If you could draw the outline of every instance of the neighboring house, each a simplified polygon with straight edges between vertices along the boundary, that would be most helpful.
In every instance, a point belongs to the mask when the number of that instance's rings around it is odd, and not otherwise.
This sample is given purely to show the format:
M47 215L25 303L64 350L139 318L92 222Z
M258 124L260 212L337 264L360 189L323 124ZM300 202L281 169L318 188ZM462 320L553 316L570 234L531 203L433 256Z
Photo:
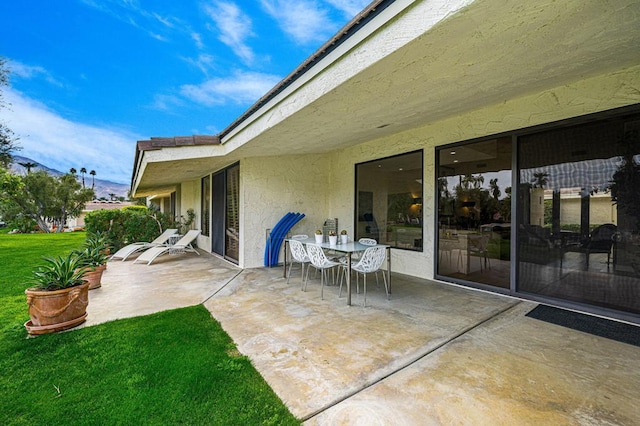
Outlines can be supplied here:
M92 211L103 209L111 210L112 209L120 209L126 206L132 205L132 202L111 201L93 200L93 201L86 203L84 208L79 216L75 218L69 218L67 221L67 227L70 229L79 229L85 227L85 221L86 214Z
M375 1L371 5L247 111L216 136L157 138L138 142L132 180L132 195L166 198L178 215L193 207L202 232L197 245L246 268L262 266L266 232L288 211L307 214L293 231L311 234L329 218L338 218L340 227L356 238L367 236L391 245L393 272L454 283L640 322L640 239L632 197L622 190L616 203L617 230L598 251L590 244L589 194L611 192L616 170L624 170L623 154L639 159L640 145L627 138L626 146L617 143L626 131L640 129L640 3L634 0L606 2L469 0L451 1L396 1ZM561 217L565 188L582 188L580 231L563 229ZM546 227L539 226L545 196L535 188L553 189L553 221ZM592 167L596 159L612 167ZM614 259L606 264L606 250Z

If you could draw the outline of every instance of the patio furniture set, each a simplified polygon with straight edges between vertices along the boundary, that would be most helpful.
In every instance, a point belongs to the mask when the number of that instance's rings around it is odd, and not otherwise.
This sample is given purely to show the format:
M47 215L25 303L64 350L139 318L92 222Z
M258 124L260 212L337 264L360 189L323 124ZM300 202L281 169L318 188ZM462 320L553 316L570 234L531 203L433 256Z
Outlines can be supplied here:
M314 238L310 238L306 235L295 235L290 238L285 239L284 264L284 277L289 281L293 264L300 263L301 269L302 290L306 291L311 266L321 273L321 298L323 298L323 290L325 283L329 278L329 272L333 270L334 282L337 275L339 282L339 297L341 297L343 280L346 281L346 294L347 304L351 305L352 272L356 272L357 291L359 292L359 275L363 275L364 289L363 305L366 306L367 273L375 273L378 281L377 271L382 271L387 299L390 293L390 245L378 244L376 240L367 238L349 242L332 244L327 242L318 243ZM289 261L287 247L290 248L291 259ZM386 259L386 271L382 269Z
M199 254L192 244L197 238L201 230L190 230L184 235L177 234L178 229L167 229L159 236L151 242L137 242L126 245L117 251L109 260L120 259L124 261L133 254L142 251L143 253L135 259L133 263L140 262L146 262L148 266L158 257L165 254L182 254L188 252Z

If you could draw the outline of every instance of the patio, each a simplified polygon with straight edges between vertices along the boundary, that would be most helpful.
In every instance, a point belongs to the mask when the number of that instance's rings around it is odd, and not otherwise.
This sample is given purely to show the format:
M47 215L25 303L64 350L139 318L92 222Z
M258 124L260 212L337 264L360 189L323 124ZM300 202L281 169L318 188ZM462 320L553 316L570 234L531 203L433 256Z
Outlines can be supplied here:
M204 252L201 256L163 256L150 266L117 261L110 262L99 289L91 291L87 326L111 320L204 303L293 413L311 425L346 424L640 424L640 410L636 401L640 388L640 348L525 317L535 303L392 273L392 298L387 302L383 286L376 290L375 279L370 279L366 308L361 307L361 295L354 294L350 308L335 286L325 287L325 300L320 300L320 280L310 280L306 292L300 291L299 268L287 286L281 267L242 270Z

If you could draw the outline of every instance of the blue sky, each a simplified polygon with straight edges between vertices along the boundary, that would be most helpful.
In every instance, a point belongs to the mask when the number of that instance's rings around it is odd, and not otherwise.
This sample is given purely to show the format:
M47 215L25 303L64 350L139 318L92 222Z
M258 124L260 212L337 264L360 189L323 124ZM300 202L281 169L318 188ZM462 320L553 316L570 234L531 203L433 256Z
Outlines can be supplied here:
M0 117L20 138L18 144L24 148L16 153L62 171L83 167L96 170L96 178L129 184L136 141L150 137L218 133L304 60L369 4L370 0L248 0L242 1L134 0L14 0L0 2L0 55L9 61L11 86L4 89L4 97L11 107L0 111Z

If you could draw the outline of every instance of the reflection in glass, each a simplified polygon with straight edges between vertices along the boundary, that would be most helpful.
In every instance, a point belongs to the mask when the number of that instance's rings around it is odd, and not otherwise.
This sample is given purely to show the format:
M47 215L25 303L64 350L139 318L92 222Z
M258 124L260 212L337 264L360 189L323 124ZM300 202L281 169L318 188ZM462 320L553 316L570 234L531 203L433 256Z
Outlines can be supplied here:
M423 170L422 151L413 152L363 163L356 165L356 186L357 190L356 213L356 239L363 238L372 238L380 243L387 244L393 247L419 251L422 251L423 231L422 196L423 192Z
M506 137L470 143L452 148L438 149L438 251L437 274L509 289L510 265L511 193L511 137Z
M209 236L210 230L210 226L211 184L211 179L209 175L201 178L201 221L200 225L201 229L201 235L205 236Z
M239 163L226 169L226 177L225 230L225 257L235 262L239 261L239 233L240 229L239 216L239 186L240 178Z
M527 135L519 138L518 259L518 291L640 314L640 142L638 138L640 116L636 115Z

